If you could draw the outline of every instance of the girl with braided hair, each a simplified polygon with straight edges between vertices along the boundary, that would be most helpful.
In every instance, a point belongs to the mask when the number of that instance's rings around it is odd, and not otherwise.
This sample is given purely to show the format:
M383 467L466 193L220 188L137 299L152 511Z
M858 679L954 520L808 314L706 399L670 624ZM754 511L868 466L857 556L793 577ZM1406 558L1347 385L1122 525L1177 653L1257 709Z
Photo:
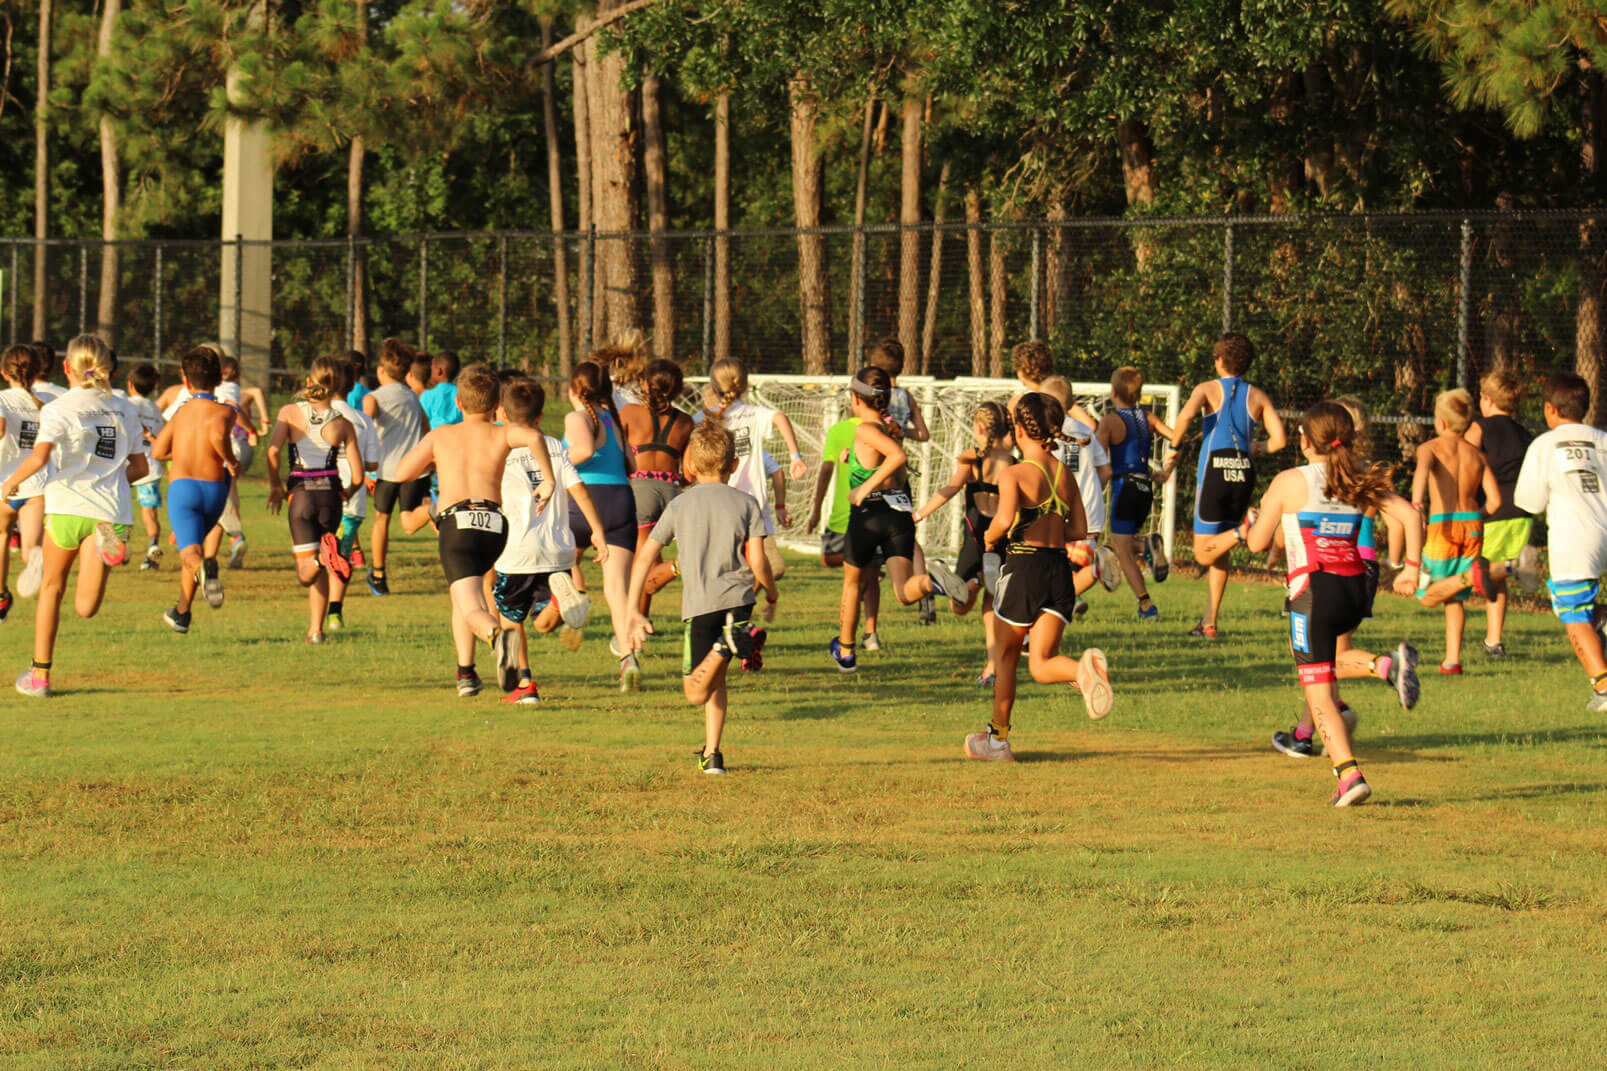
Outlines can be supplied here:
M605 366L597 360L588 360L577 365L570 378L569 397L573 411L564 417L564 447L591 498L597 515L604 525L604 542L618 550L602 561L605 598L609 606L613 633L610 648L620 660L620 691L636 691L640 685L640 666L627 640L630 609L626 602L632 556L637 544L637 517L619 416L614 404L612 384ZM590 524L572 499L569 521L576 548L585 548L593 543ZM579 553L577 549L576 586L583 591L584 582L578 571Z
M1299 446L1307 464L1278 474L1267 490L1259 514L1239 529L1252 552L1269 549L1281 530L1287 548L1290 643L1304 697L1332 762L1337 785L1329 805L1341 807L1362 803L1372 794L1352 753L1349 728L1341 712L1336 665L1339 638L1357 628L1371 607L1361 546L1366 515L1377 510L1401 523L1406 533L1408 562L1420 561L1423 537L1414 509L1393 491L1387 465L1363 465L1356 456L1354 420L1344 406L1326 400L1310 408L1302 418ZM1411 563L1396 577L1394 589L1408 596L1417 589L1417 566Z
M916 537L912 506L902 478L908 459L888 415L892 381L884 370L867 366L850 381L850 409L860 421L842 459L847 467L850 509L845 549L839 635L829 644L829 652L841 673L858 669L854 649L857 633L863 571L874 568L877 555L881 555L895 595L906 606L931 593L949 597L959 613L967 596L965 583L943 563L929 559L926 573L915 573Z
M648 363L639 380L644 397L641 404L626 404L619 412L634 463L630 476L637 521L637 551L648 541L648 535L668 505L679 493L683 485L682 458L694 426L692 418L674 407L683 389L683 375L679 366L669 359L655 359ZM658 562L649 574L639 610L645 616L649 613L652 596L679 573L674 562Z
M1015 460L1009 446L1009 421L1003 404L985 400L973 411L972 428L975 446L957 454L952 478L912 515L917 524L934 513L963 490L962 546L954 570L967 587L966 610L971 607L981 592L987 661L976 683L991 687L995 676L994 640L995 622L992 593L1001 565L998 555L984 552L982 538L995 514L998 502L998 478Z
M1071 683L1081 694L1090 719L1108 716L1114 702L1105 655L1096 648L1089 648L1077 659L1058 653L1063 631L1073 616L1076 596L1068 545L1084 537L1086 521L1075 477L1053 452L1061 422L1059 402L1041 393L1023 395L1014 408L1015 439L1024 459L1000 474L998 509L984 536L985 547L1004 546L1004 564L996 589L996 652L998 672L994 685L993 717L986 729L965 739L966 757L979 760L1014 761L1008 738L1023 640L1030 638L1029 667L1033 679L1042 683Z

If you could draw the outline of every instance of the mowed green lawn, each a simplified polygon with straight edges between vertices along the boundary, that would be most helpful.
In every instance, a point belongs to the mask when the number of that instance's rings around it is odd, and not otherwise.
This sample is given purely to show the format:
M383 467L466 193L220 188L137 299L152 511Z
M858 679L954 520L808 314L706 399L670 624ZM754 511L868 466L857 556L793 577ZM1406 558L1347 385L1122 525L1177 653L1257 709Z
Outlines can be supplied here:
M98 620L67 619L57 656L58 698L0 702L0 1067L511 1067L1600 1066L1607 1051L1601 999L1607 964L1607 736L1553 618L1517 614L1505 666L1471 657L1465 679L1427 679L1421 706L1405 714L1383 684L1362 682L1346 692L1363 717L1359 753L1376 794L1365 808L1331 812L1328 764L1274 754L1267 738L1293 721L1297 702L1274 586L1235 583L1218 644L1184 638L1204 599L1200 584L1179 577L1155 589L1164 621L1139 627L1129 597L1103 595L1070 640L1108 652L1118 705L1108 721L1090 724L1072 690L1025 683L1016 716L1017 765L964 762L961 738L987 721L974 617L921 629L908 609L886 614L883 650L843 677L825 659L838 577L795 558L762 675L735 678L723 779L696 772L701 716L681 700L672 586L639 695L620 696L601 626L573 656L548 639L535 647L541 707L457 699L433 539L404 540L392 568L393 598L352 595L346 632L309 649L282 520L268 517L250 484L248 568L225 574L229 602L180 638L159 622L176 574L119 570ZM1362 636L1382 648L1408 638L1437 660L1442 618L1390 597ZM27 666L33 612L23 600L0 629L7 674Z

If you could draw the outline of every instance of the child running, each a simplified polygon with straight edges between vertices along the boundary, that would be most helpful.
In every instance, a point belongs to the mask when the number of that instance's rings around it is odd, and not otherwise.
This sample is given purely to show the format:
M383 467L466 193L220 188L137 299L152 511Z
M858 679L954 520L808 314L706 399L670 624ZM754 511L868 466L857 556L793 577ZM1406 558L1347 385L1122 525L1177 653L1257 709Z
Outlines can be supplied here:
M400 504L402 528L410 535L430 522L429 478L403 482L396 478L398 463L430 429L424 411L406 377L418 354L412 347L395 338L386 338L382 344L377 369L379 387L362 398L362 411L374 422L380 448L378 469L371 495L375 517L371 538L367 583L374 596L388 596L387 559L391 515Z
M683 374L679 366L666 358L649 361L639 378L644 402L627 404L618 411L633 461L629 479L635 506L637 532L636 551L640 551L667 505L678 495L682 487L681 460L694 425L691 417L673 407L683 388ZM638 608L643 615L649 615L652 597L679 573L675 562L659 562L652 567Z
M1111 380L1111 409L1104 414L1097 429L1098 441L1108 450L1111 460L1111 542L1122 571L1137 599L1137 616L1140 621L1157 621L1160 615L1145 586L1136 540L1148 522L1158 484L1163 484L1171 477L1171 463L1156 473L1150 468L1155 436L1173 439L1173 430L1151 411L1138 406L1144 384L1144 374L1134 366L1123 366L1113 372ZM1170 563L1161 534L1152 531L1145 543L1144 552L1156 582L1163 582L1169 575Z
M1502 507L1502 497L1495 475L1481 451L1463 438L1472 421L1472 400L1466 389L1441 392L1435 403L1435 437L1418 447L1412 492L1412 505L1422 512L1426 506L1428 524L1419 579L1419 600L1424 607L1445 606L1445 656L1439 668L1441 675L1462 675L1461 651L1465 616L1464 604L1471 588L1484 598L1493 598L1493 580L1483 552L1483 517L1477 495L1483 490L1485 511L1494 513Z
M159 511L162 505L160 482L163 476L163 466L153 458L149 472L134 484L133 488L148 542L140 567L142 571L154 571L158 566L161 555L160 539L161 529ZM153 398L161 381L156 367L148 362L137 365L131 370L126 382L126 396L139 417L148 443L153 443L165 422L162 412Z
M578 630L587 611L568 574L576 552L569 520L569 498L588 521L598 562L605 562L611 551L588 491L564 453L560 439L543 438L558 480L545 509L539 507L534 494L546 477L528 447L516 447L507 454L501 485L501 502L510 527L506 547L494 563L493 599L504 629L513 629L517 636L515 688L502 698L504 702L531 705L539 703L539 690L531 672L526 622L533 608L556 604L568 627ZM538 430L545 401L543 387L531 380L518 376L501 385L499 422L513 428Z
M381 452L374 422L346 400L356 381L357 369L349 357L336 359L341 378L340 386L332 402L332 408L355 427L363 463L363 472L354 472L344 449L337 456L338 475L343 485L355 484L357 489L344 501L338 540L340 556L350 561L354 569L361 564L362 554L359 541L361 523L366 515L369 497L368 487L378 472ZM325 626L330 631L344 630L344 600L351 578L332 572L329 577L330 597Z
M17 678L16 690L27 697L50 697L52 662L66 580L76 560L79 565L74 607L82 618L94 617L102 604L110 568L127 561L127 539L133 518L130 482L146 474L149 464L140 423L127 401L111 394L109 381L116 365L111 350L98 336L85 334L69 341L63 366L70 388L42 409L35 447L0 487L0 499L14 500L29 478L55 463L45 490L43 576L36 615L33 664Z
M221 380L216 390L217 400L236 409L237 417L233 431L233 446L238 463L236 478L230 485L227 504L219 520L219 528L209 535L205 548L205 557L215 560L221 547L223 537L227 535L230 541L228 564L229 569L241 569L248 548L239 508L238 477L250 469L260 436L268 434L271 428L267 398L260 387L243 387L240 381L240 366L237 358L223 353L220 357Z
M1000 473L997 510L982 540L986 548L1003 547L1004 562L996 590L997 641L995 654L998 670L993 689L992 718L985 730L965 737L966 757L986 761L1015 761L1009 738L1022 643L1030 638L1029 671L1039 683L1071 683L1080 691L1089 718L1102 719L1110 713L1114 701L1104 653L1089 647L1075 660L1058 652L1063 632L1073 615L1076 598L1068 545L1085 536L1083 510L1075 479L1053 451L1059 436L1058 402L1044 394L1030 393L1019 398L1014 413L1015 438L1024 460Z
M9 585L10 547L9 532L16 527L23 565L18 578L17 595L27 598L37 594L43 574L43 529L45 508L44 489L50 472L48 466L23 483L15 496L0 499L0 622L5 620L13 601ZM35 447L41 420L41 402L28 386L33 382L38 358L33 347L14 344L0 356L0 372L8 385L0 394L0 483L8 480Z
M1574 374L1558 374L1549 378L1544 389L1544 416L1548 430L1535 438L1527 450L1514 493L1515 504L1534 517L1545 514L1551 579L1547 581L1553 609L1564 625L1574 653L1591 682L1592 692L1585 709L1596 714L1607 710L1607 667L1602 636L1593 618L1600 579L1607 566L1607 434L1584 423L1592 401L1588 382Z
M831 508L821 535L820 558L822 565L830 569L843 568L850 511L848 466L845 459L861 419L851 415L829 427L824 440L822 458L816 480L807 530L816 531L820 523L822 507L829 489L831 496ZM881 564L879 560L861 571L861 598L865 630L862 646L866 651L879 651L882 647L877 631L879 613Z
M1213 345L1212 356L1218 378L1197 385L1181 411L1170 440L1177 447L1197 414L1202 414L1202 441L1197 471L1193 546L1195 559L1206 572L1209 599L1205 614L1188 635L1213 640L1218 637L1218 620L1228 578L1227 555L1241 540L1241 523L1252 506L1255 480L1253 459L1256 453L1275 454L1286 446L1286 432L1275 408L1265 392L1242 379L1255 359L1254 347L1244 335L1227 331ZM1254 423L1263 422L1268 432L1265 442L1253 442Z
M332 403L342 380L336 358L320 357L313 362L305 381L302 398L280 408L267 449L268 509L276 515L288 499L290 532L297 579L308 591L309 621L305 642L316 645L324 643L331 575L350 578L350 564L340 553L338 538L343 501L357 491L357 483L341 483L337 457L344 450L359 481L363 463L356 428L333 409ZM287 446L290 465L288 487L281 480L281 462Z
M900 480L907 461L904 449L887 431L887 407L890 394L890 377L880 368L866 367L850 383L850 403L853 414L861 419L843 459L847 462L850 506L840 607L840 631L827 648L837 668L844 673L857 671L855 649L862 584L861 570L871 568L878 554L882 557L896 597L906 606L931 592L948 597L960 613L968 598L964 582L942 562L928 558L926 574L913 572L916 543L912 504Z
M209 604L214 610L223 606L224 594L216 559L204 556L203 545L225 509L233 477L240 468L233 449L233 433L238 411L215 396L222 372L216 351L209 347L196 347L183 354L180 371L190 398L160 430L151 453L156 460L171 462L168 502L169 521L181 559L178 602L163 613L163 619L175 633L188 633L191 623L191 609L198 586Z
M763 516L756 500L726 483L738 461L731 432L719 421L706 421L693 430L685 455L686 474L695 482L668 505L635 559L629 590L629 606L638 607L650 571L665 545L675 540L682 564L683 692L688 702L704 706L706 739L697 754L699 768L704 774L718 775L727 772L720 744L728 711L727 672L733 657L754 671L761 667L765 632L751 623L757 588L765 591L767 620L773 617L779 593L763 549ZM630 643L638 650L653 629L644 615L633 608L630 624Z
M1096 424L1086 422L1077 415L1087 416L1086 411L1075 403L1070 382L1061 375L1049 375L1040 382L1039 391L1055 400L1061 410L1060 434L1055 444L1056 457L1073 473L1085 513L1085 537L1069 547L1074 569L1078 619L1087 612L1088 603L1079 597L1097 582L1112 592L1121 584L1120 567L1113 551L1099 540L1107 525L1105 490L1112 477L1111 459L1105 445L1096 436Z
M1491 511L1486 503L1483 556L1490 564L1494 597L1486 603L1486 634L1482 645L1485 656L1494 660L1507 658L1504 636L1509 576L1515 576L1528 594L1535 594L1539 586L1538 553L1530 543L1532 518L1517 505L1514 499L1516 482L1533 435L1513 417L1521 397L1522 385L1517 376L1507 370L1496 370L1481 379L1479 400L1480 414L1465 433L1466 442L1484 452L1502 496L1500 507Z
M887 372L892 383L888 415L904 431L904 441L927 442L930 438L930 432L919 405L907 389L897 385L898 376L904 371L905 349L897 337L886 337L874 344L868 352L866 363Z
M983 537L997 511L1000 474L1014 462L1014 456L1006 444L1010 428L1003 404L991 401L979 403L972 416L974 447L960 452L952 478L912 515L917 525L963 490L962 543L954 572L968 587L967 609L981 591L986 661L976 683L992 688L996 672L996 627L993 598L1002 564L999 554L984 550Z
M1342 808L1364 802L1372 794L1353 755L1349 729L1342 715L1335 662L1338 638L1354 630L1366 616L1369 601L1363 560L1358 548L1364 515L1375 508L1395 515L1406 528L1408 565L1395 580L1395 590L1406 595L1415 587L1416 570L1411 564L1421 554L1421 533L1409 506L1392 492L1386 465L1361 466L1356 457L1354 423L1345 407L1326 400L1306 411L1301 424L1300 449L1308 464L1279 474L1267 489L1257 518L1244 520L1244 540L1253 552L1269 550L1281 530L1288 554L1291 646L1305 700L1323 740L1337 783L1329 805Z
M506 629L487 607L483 579L492 571L508 542L508 520L502 509L503 479L510 450L527 447L543 479L528 493L539 500L538 511L551 499L558 482L544 436L534 427L496 424L493 419L500 400L500 381L488 365L476 363L465 368L458 377L458 405L463 414L463 422L431 430L397 464L398 479L404 483L425 477L433 466L443 502L449 503L439 513L439 553L449 590L453 641L456 655L458 696L465 698L476 696L482 687L474 665L477 640L489 643L496 657L499 684L504 692L513 692L519 683L516 632Z

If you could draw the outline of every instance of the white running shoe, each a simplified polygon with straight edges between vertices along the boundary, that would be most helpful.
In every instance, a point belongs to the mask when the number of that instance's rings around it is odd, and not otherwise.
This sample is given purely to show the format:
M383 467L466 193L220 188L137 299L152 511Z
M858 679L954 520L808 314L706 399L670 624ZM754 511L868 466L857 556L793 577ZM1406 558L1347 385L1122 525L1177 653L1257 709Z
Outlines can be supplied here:
M1538 549L1532 545L1525 545L1518 555L1513 575L1526 594L1533 595L1537 593L1541 585Z
M966 585L948 564L938 559L930 557L927 560L927 574L934 584L936 591L945 596L958 605L963 605Z
M246 539L244 535L231 537L230 549L228 560L228 569L241 569L248 548Z
M860 647L863 650L873 652L880 651L883 647L876 632L868 632L864 634Z
M36 546L29 555L17 581L17 596L27 598L36 596L42 584L43 566L43 548Z
M1096 564L1097 578L1107 591L1115 592L1122 582L1122 572L1118 557L1109 545L1099 544L1095 547L1094 558Z
M1087 648L1078 663L1077 685L1081 693L1089 718L1097 720L1107 717L1113 705L1113 691L1109 682L1107 661L1102 651L1096 648Z
M558 572L551 575L548 582L550 591L556 601L565 626L572 629L579 629L583 627L589 616L590 601L588 593L579 591L568 573Z
M114 567L126 563L128 559L128 548L126 543L118 534L114 525L103 521L95 525L95 534L98 554L105 565Z

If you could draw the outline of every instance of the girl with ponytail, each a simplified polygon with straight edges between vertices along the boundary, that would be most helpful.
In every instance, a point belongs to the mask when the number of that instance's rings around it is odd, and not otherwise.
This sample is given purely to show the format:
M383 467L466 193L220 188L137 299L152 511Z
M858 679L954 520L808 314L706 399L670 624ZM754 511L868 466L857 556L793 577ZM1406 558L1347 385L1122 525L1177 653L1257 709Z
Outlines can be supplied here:
M892 380L884 370L867 366L850 382L850 413L861 420L841 460L846 464L850 509L845 545L839 633L828 649L840 672L857 670L855 650L864 571L874 569L877 556L881 555L896 598L906 606L929 594L945 595L960 613L970 605L967 585L943 563L929 559L927 572L915 573L914 559L917 552L913 508L902 477L908 460L906 453L887 425Z
M998 555L983 550L982 539L996 512L998 501L998 481L1002 472L1015 462L1008 444L1009 424L1004 405L988 400L978 405L971 416L974 446L957 454L952 478L912 515L917 525L963 491L962 545L954 571L967 586L966 610L972 606L980 592L983 600L982 616L986 643L986 663L976 683L992 687L995 675L995 619L992 594L1002 564Z
M1033 679L1042 683L1069 683L1079 689L1089 718L1104 718L1114 705L1105 655L1091 647L1075 659L1058 652L1065 626L1072 620L1077 596L1068 547L1086 536L1086 521L1076 477L1055 453L1064 414L1060 403L1048 394L1028 393L1017 400L1013 414L1015 439L1024 459L1000 473L997 511L983 537L983 547L1003 552L1004 563L995 591L997 676L993 688L993 718L985 730L966 736L966 757L979 760L1014 761L1009 735L1023 640L1030 638L1029 667Z
M116 363L110 349L98 336L85 334L69 342L64 367L70 389L42 409L34 448L0 486L0 498L14 500L30 478L54 465L44 491L44 538L32 668L17 677L17 691L33 698L50 696L52 658L66 582L75 562L79 565L74 605L81 617L93 617L101 607L110 568L127 561L126 541L134 515L130 483L146 474L149 464L138 414L127 400L109 393L109 380Z
M27 345L12 345L0 357L0 372L8 386L0 392L0 483L10 478L35 445L40 424L42 403L29 387L41 369L35 351ZM0 621L4 621L13 601L8 583L10 550L5 534L15 525L18 531L24 569L19 577L17 594L28 598L37 593L42 576L43 493L48 471L42 471L29 479L14 498L0 500Z
M1393 492L1387 465L1367 465L1357 457L1355 424L1348 410L1327 400L1309 409L1302 420L1299 446L1307 464L1278 474L1264 496L1258 517L1253 511L1240 528L1240 536L1252 551L1266 551L1281 532L1287 551L1291 646L1304 698L1333 765L1337 786L1329 805L1339 807L1362 803L1372 794L1352 752L1349 726L1342 714L1336 663L1340 638L1355 629L1370 609L1361 546L1366 515L1378 510L1402 524L1407 536L1407 567L1395 578L1395 591L1408 595L1415 591L1423 538L1417 516L1409 504Z
M675 408L683 389L683 372L673 360L655 359L646 364L639 381L643 399L640 404L627 404L619 411L634 464L630 473L630 485L635 504L638 552L647 541L649 533L683 485L682 457L694 427L691 417ZM645 616L649 613L652 596L679 573L674 562L659 562L649 574L639 610Z
M568 384L572 411L564 419L564 447L592 500L597 515L604 526L603 539L619 552L609 554L602 562L604 593L610 612L613 636L609 647L620 660L620 690L635 691L640 683L640 665L629 644L628 628L631 608L626 603L632 558L637 542L637 517L618 411L615 407L612 384L602 354L576 366ZM593 543L591 525L572 496L569 521L577 549L588 547ZM578 550L574 578L578 591L585 589Z

